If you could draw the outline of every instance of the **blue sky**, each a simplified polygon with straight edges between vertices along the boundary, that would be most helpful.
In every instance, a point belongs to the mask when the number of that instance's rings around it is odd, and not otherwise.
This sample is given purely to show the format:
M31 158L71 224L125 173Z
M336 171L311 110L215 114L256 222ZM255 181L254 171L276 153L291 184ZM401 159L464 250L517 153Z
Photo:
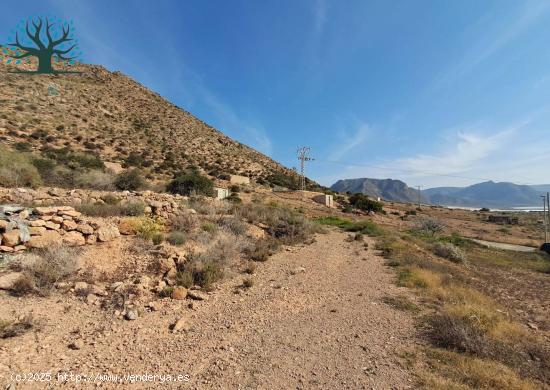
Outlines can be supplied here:
M295 154L298 146L309 145L316 160L308 164L308 176L328 186L339 178L372 177L401 179L414 186L467 185L487 179L525 184L550 183L550 1L514 0L355 1L317 0L148 1L62 0L21 1L4 0L0 20L0 37L6 37L19 20L33 14L50 13L74 20L85 62L100 64L128 75L232 137L259 150L290 167L299 165Z

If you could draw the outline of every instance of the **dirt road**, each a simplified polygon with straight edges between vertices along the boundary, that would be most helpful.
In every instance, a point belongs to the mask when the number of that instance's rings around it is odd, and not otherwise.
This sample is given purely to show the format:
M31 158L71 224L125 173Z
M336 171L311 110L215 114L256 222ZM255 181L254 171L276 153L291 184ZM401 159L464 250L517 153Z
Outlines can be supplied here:
M364 240L371 248L366 250L363 242L347 242L345 233L333 231L319 236L312 245L285 250L259 265L253 276L254 286L247 289L238 287L244 276L239 275L227 280L206 301L194 301L192 309L187 307L188 301L163 300L159 311L145 312L135 321L125 321L114 318L110 313L72 297L30 298L22 311L32 310L45 323L42 332L0 341L0 380L9 383L9 376L14 373L51 371L55 377L59 370L88 375L104 374L188 374L189 382L169 383L172 388L215 389L289 389L293 388L368 389L413 388L413 377L402 367L398 355L415 342L413 323L409 315L382 303L383 296L405 293L393 284L393 274L383 264L383 259L374 253L371 239ZM189 330L173 333L169 328L179 318L184 318ZM156 388L160 383L138 382L128 388ZM77 350L67 347L75 337L83 341ZM18 298L1 296L0 306L6 301ZM114 383L102 382L101 387L114 388ZM65 387L75 387L74 382L67 381Z
M481 245L491 248L521 252L534 252L538 250L538 248L531 247L527 246L513 244L497 242L488 241L476 239L470 239L473 241Z

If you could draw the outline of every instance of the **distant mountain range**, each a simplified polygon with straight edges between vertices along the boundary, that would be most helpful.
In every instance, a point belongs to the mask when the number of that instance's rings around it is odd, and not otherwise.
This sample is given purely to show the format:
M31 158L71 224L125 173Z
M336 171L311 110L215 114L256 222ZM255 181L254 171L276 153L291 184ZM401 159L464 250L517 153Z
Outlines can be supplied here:
M513 183L488 181L465 187L439 187L423 190L420 194L422 203L427 203L451 206L503 208L512 207L525 207L538 206L541 202L540 195L550 190L550 185L518 185ZM360 178L340 180L331 186L334 191L355 193L360 192L367 195L393 201L410 202L418 202L419 196L419 191L408 186L403 181L390 179L380 179Z

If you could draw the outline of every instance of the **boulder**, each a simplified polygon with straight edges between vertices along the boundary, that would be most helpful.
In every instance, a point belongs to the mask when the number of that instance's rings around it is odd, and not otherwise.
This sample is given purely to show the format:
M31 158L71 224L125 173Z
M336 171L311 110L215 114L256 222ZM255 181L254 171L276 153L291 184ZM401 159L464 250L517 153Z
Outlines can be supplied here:
M75 230L77 227L77 223L72 220L64 220L61 225L64 230L69 231Z
M118 226L119 232L124 235L132 235L136 234L135 225L135 224L131 222L132 221L126 219L122 219L119 223Z
M14 247L19 244L20 240L19 233L20 233L18 229L15 229L8 232L3 233L2 236L1 244L4 246L10 247Z
M91 245L91 244L95 244L97 241L97 236L93 234L92 234L85 237L86 244Z
M98 240L98 241L103 242L111 241L112 240L120 236L120 232L116 226L104 226L99 228L96 232Z
M57 224L61 224L64 220L63 217L59 216L53 216L51 219L51 221Z
M2 220L0 220L0 231L5 231L7 228L9 224L8 221Z
M187 331L191 329L189 322L188 322L186 317L180 317L172 327L172 331L175 333L184 330L182 331Z
M136 309L128 309L124 317L125 317L126 320L135 320L139 317L139 313L138 312Z
M1 246L0 244L0 252L8 252L6 253L13 252L14 250L14 248L6 246Z
M45 227L50 230L59 230L60 227L59 224L49 221L48 220L45 224Z
M48 230L40 236L32 236L30 240L26 244L27 247L32 248L45 248L49 246L55 245L59 245L62 241L62 237L57 231L53 230Z
M65 233L62 238L62 242L67 245L70 246L80 246L85 245L86 241L83 235L79 232L73 230Z
M31 226L28 228L31 236L42 235L47 230L45 227L37 226Z
M73 209L71 210L62 210L58 212L58 215L62 216L66 216L74 218L82 216L81 215L81 213Z
M82 233L82 234L89 235L94 233L94 230L90 225L86 224L81 224L77 226L76 225L76 230Z
M45 227L46 223L46 221L39 219L37 220L33 220L28 222L28 225L31 227Z
M188 297L194 300L198 300L203 301L208 299L208 295L206 293L196 290L189 290L187 293L187 297Z
M158 260L158 262L159 268L162 273L165 273L176 267L175 261L170 258L162 258Z
M179 287L175 287L173 291L172 290L171 298L177 300L184 300L187 296L188 291L187 290L185 287L177 286Z
M52 215L57 213L58 209L54 207L37 207L34 209L34 213L35 213L42 216L45 215Z
M80 294L88 293L89 291L89 285L85 282L76 282L74 286L74 289L75 293Z
M19 279L23 277L23 274L19 272L11 272L11 273L0 275L0 289L5 290L11 290Z

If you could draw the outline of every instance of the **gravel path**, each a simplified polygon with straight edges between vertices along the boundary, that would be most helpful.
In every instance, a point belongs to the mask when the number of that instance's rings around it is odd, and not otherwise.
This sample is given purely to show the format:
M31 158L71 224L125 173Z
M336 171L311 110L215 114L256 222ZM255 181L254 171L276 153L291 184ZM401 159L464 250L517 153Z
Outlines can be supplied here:
M228 280L205 301L193 301L193 308L187 308L188 301L163 300L159 311L145 312L135 321L123 321L115 319L97 307L90 306L75 298L49 298L51 306L48 310L35 307L46 323L45 337L28 334L0 342L0 378L14 372L52 370L66 370L74 373L151 374L189 374L189 383L169 383L173 388L222 389L309 389L313 388L350 389L401 389L413 387L413 377L403 367L398 356L416 342L413 321L409 314L395 309L383 303L383 296L405 293L393 284L393 276L373 250L365 248L365 243L374 246L371 240L347 242L345 233L333 231L317 236L314 244L285 250L259 265L253 277L254 286L248 289L237 287L242 281L241 275ZM169 327L179 318L185 319L187 331L172 332ZM66 347L77 334L84 342L76 351ZM136 388L156 388L160 383L140 382L127 387ZM32 298L28 305L44 305L44 299ZM62 313L62 307L72 306L67 315ZM0 304L16 298L0 297ZM102 382L102 387L115 388L114 384ZM67 382L65 387L75 387L73 383Z

